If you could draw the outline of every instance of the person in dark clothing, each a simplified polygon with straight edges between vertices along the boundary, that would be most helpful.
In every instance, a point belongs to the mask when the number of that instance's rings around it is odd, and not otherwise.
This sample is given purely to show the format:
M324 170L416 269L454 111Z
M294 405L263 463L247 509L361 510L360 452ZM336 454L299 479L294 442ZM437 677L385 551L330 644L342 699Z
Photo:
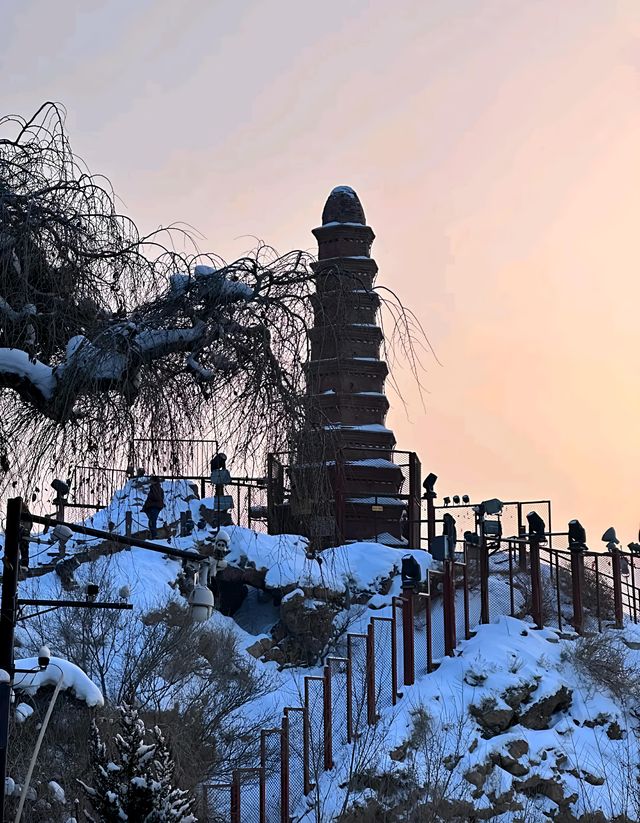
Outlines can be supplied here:
M157 523L158 517L164 506L164 495L161 483L158 477L151 477L151 483L148 494L142 509L148 517L149 529L149 534L151 539L157 538Z

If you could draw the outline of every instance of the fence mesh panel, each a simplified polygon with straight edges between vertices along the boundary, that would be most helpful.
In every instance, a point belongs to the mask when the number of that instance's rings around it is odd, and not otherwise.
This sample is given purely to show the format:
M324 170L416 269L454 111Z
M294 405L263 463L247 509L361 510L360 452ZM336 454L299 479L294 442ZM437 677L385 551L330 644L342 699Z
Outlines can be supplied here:
M583 603L585 619L585 630L601 630L615 621L612 567L610 556L593 554L584 557L584 570Z
M266 795L266 823L280 823L281 819L281 733L273 731L264 733L263 738L262 766L264 770Z
M259 823L260 819L260 769L247 769L236 773L239 785L240 811L239 819L241 823Z
M348 688L347 661L333 658L327 658L327 662L331 675L331 699L333 744L344 744L348 743L347 712L347 692Z
M489 548L489 618L491 623L497 621L500 617L511 613L510 555L508 548L505 543L498 546Z
M228 823L231 818L231 784L209 784L204 786L204 803L205 807L203 810L207 823Z
M414 597L414 641L415 673L416 679L426 674L428 665L427 644L427 614L430 613L430 599L428 595L424 594L417 594L412 596Z
M372 618L372 624L374 628L375 687L377 713L392 705L394 701L392 681L392 637L394 630L394 622L390 620L381 618Z
M306 703L309 725L309 766L313 782L317 782L324 768L324 684L321 678L305 677Z
M304 799L305 787L305 762L304 757L305 735L305 714L303 709L291 708L286 710L288 722L289 770L289 785L290 811L294 812L300 805Z
M399 689L404 683L404 637L403 633L404 627L404 616L403 603L403 599L393 598L393 610L395 618L396 661L397 681ZM408 596L411 597L410 593Z
M445 657L445 642L443 601L442 595L443 587L443 576L440 572L430 573L431 609L432 641L432 656L434 664L440 661Z
M465 615L467 600L467 592L464 584L465 572L465 567L461 564L454 564L454 570L455 592L455 609L456 641L459 643L466 639L466 626Z
M640 604L638 598L638 569L636 566L637 558L630 554L622 553L622 592L623 608L625 619L637 623L639 618L639 608Z
M352 728L354 737L360 735L367 723L367 640L366 636L352 634L348 636L348 655L351 662L352 715Z

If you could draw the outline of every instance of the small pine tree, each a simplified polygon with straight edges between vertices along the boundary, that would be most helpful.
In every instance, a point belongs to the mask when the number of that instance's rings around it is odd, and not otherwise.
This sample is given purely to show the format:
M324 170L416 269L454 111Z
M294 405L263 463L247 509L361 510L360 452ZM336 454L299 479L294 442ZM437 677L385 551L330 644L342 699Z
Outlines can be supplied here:
M124 705L120 708L120 732L114 737L114 746L119 763L110 759L107 747L94 720L92 725L91 742L91 759L94 776L93 786L80 782L90 802L91 810L84 809L84 814L90 823L178 823L196 823L196 819L191 812L193 801L189 798L188 793L173 786L174 766L172 755L163 736L157 727L152 731L153 743L145 743L147 730L137 711L132 706Z

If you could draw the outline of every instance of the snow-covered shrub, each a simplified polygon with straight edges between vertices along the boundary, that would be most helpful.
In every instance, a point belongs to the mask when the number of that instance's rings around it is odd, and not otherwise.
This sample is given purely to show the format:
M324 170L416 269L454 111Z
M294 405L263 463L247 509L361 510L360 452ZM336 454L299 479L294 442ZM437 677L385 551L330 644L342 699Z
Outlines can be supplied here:
M91 729L91 762L93 775L90 783L79 781L87 798L84 814L89 823L121 823L125 821L144 823L197 823L192 811L194 803L187 792L175 787L174 782L175 765L164 736L157 725L149 733L137 711L131 706L125 705L120 708L118 730L110 741L105 741L94 719Z
M252 713L249 720L240 710L269 691L269 678L238 648L237 639L224 618L204 624L192 624L185 606L174 600L167 601L146 614L75 609L60 610L28 627L35 648L46 639L55 652L83 668L101 687L108 704L134 703L144 721L162 724L173 739L179 784L191 788L211 774L251 765L260 741L254 730L272 722L273 718L263 710ZM101 598L116 601L117 595L109 581L101 581Z
M640 702L640 665L631 661L628 649L618 634L612 631L608 631L580 637L568 643L563 653L563 657L568 660L582 673L587 677L594 689L606 688L619 700L631 708Z

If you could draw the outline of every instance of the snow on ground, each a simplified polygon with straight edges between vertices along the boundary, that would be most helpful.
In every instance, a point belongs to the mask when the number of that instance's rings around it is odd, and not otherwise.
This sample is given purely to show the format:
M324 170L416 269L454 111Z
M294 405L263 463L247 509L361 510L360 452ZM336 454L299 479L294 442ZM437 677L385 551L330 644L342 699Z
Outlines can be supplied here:
M534 630L529 623L503 616L496 623L478 627L476 636L461 643L454 658L444 658L436 672L420 677L414 687L404 689L404 695L396 707L383 709L379 723L383 738L374 772L399 774L411 764L425 780L429 756L437 756L441 764L448 756L456 763L453 784L457 801L468 798L478 810L483 804L496 810L500 796L506 797L521 782L540 787L540 797L524 801L530 806L528 821L548 819L539 816L544 806L559 807L547 797L559 786L575 815L600 809L608 820L624 812L633 818L632 799L640 754L637 736L640 732L637 720L605 686L591 681L573 662L574 639L562 639L554 629ZM347 746L335 752L335 770L320 776L321 785L315 797L323 803L323 813L328 821L341 807L352 764L351 750ZM504 711L503 720L512 710L504 699L524 690L528 697L516 709L513 722L500 731L487 732L473 715L491 719L491 712ZM413 731L415 712L425 712L432 720L422 753L399 755ZM570 694L570 705L551 712L545 724L545 708L564 690ZM627 650L632 666L640 664L640 651ZM505 823L515 819L511 811L490 818ZM637 627L628 627L623 637L637 638ZM376 793L365 789L358 798L363 802ZM614 644L622 637L612 629L609 634ZM475 786L465 775L477 780L480 788L472 798Z

